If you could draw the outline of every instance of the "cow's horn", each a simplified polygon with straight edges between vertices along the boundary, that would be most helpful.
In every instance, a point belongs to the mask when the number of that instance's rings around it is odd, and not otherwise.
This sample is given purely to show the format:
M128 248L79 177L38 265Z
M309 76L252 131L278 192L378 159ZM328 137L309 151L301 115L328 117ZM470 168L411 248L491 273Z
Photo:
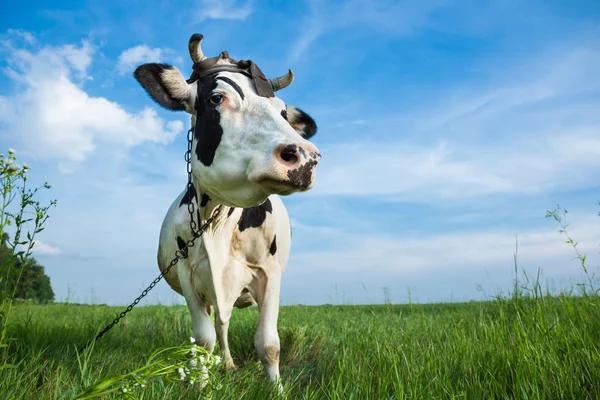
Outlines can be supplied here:
M202 51L201 47L201 43L203 39L203 34L193 34L190 39L188 47L191 58L194 63L199 63L207 58Z
M270 85L274 92L282 89L288 86L292 83L294 79L294 75L292 71L291 72L291 68L286 75L283 75L279 77L273 78L268 79Z

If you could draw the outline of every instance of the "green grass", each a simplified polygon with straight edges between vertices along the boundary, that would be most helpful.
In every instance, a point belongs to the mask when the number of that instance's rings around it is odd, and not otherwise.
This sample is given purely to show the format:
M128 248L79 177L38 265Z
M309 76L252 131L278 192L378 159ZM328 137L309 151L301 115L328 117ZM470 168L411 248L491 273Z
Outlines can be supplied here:
M283 381L290 398L325 399L386 399L395 398L434 399L539 399L600 399L600 302L597 297L565 296L543 296L457 304L350 306L290 306L281 308L279 328L282 349L281 370ZM152 306L136 308L126 319L98 342L83 369L72 355L74 344L81 345L100 327L104 325L121 309L107 306L41 305L16 305L9 337L18 338L9 344L10 356L14 362L22 360L17 368L0 371L0 398L37 399L71 398L99 378L111 374L128 372L143 364L150 354L159 347L176 346L189 340L191 320L184 306ZM235 310L230 327L231 350L239 368L234 371L216 370L217 378L224 384L215 394L215 399L268 398L273 396L254 351L253 338L257 317L257 309ZM198 398L198 390L180 384L155 381L144 390L144 398L161 399Z

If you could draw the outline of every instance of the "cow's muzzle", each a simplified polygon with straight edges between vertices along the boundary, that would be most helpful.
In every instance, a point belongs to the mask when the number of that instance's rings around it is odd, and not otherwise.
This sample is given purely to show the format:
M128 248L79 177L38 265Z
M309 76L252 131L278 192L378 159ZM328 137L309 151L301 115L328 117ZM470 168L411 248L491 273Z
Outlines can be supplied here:
M316 147L309 142L305 142L300 144L281 144L276 147L273 153L273 161L275 174L263 177L260 182L270 191L274 193L286 195L294 192L309 190L314 185L316 164L321 160L321 155Z

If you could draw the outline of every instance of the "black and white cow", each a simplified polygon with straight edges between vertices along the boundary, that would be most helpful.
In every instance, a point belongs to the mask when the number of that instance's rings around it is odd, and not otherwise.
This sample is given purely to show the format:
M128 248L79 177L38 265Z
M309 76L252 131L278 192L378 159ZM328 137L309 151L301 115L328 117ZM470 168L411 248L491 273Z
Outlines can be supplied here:
M317 148L307 140L316 133L316 124L312 118L296 107L288 106L272 93L292 83L293 73L267 80L253 62L233 60L225 51L219 57L207 58L201 51L202 35L196 34L190 38L189 49L194 65L192 77L186 81L178 69L169 65L152 63L139 66L133 75L158 104L168 109L189 112L195 122L192 152L193 190L184 190L170 207L161 228L158 255L159 268L163 270L191 237L188 203L192 201L199 211L195 218L205 222L218 208L220 212L203 235L189 251L189 257L182 260L164 277L172 289L185 297L192 320L193 336L199 344L212 351L217 338L224 353L226 367L234 367L228 344L227 333L233 307L245 307L258 303L259 319L254 341L255 347L270 380L278 381L280 344L277 328L281 276L288 260L291 242L291 231L287 211L278 195L287 195L308 190L313 186L316 166L321 156ZM215 311L215 327L210 320L211 305Z

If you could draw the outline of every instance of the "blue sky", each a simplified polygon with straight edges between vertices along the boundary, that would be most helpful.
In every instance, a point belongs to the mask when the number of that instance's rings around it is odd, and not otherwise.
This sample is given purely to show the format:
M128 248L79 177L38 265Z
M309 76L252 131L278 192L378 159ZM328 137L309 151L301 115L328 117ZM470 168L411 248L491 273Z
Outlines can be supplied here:
M519 267L533 274L539 269L554 288L568 287L582 278L573 253L544 212L560 204L569 209L572 234L594 270L599 267L600 220L600 4L596 1L503 1L493 2L426 0L418 2L368 1L175 1L152 2L107 0L102 2L29 2L27 9L14 2L2 5L0 32L0 148L15 147L21 160L30 164L32 181L52 183L48 196L60 201L38 242L36 256L50 275L58 300L127 304L157 275L156 252L159 228L167 208L186 184L183 157L188 116L159 109L131 76L136 66L142 62L167 61L190 73L187 42L192 33L204 33L203 50L210 56L227 49L234 58L254 60L268 76L281 75L291 67L297 76L293 85L279 93L287 104L297 105L315 118L320 128L314 139L323 156L312 191L283 198L291 215L294 234L291 259L283 279L282 304L382 303L386 286L393 302L405 302L410 296L420 302L481 299L512 287L515 238L519 237ZM149 303L180 303L182 299L162 282L149 296Z

